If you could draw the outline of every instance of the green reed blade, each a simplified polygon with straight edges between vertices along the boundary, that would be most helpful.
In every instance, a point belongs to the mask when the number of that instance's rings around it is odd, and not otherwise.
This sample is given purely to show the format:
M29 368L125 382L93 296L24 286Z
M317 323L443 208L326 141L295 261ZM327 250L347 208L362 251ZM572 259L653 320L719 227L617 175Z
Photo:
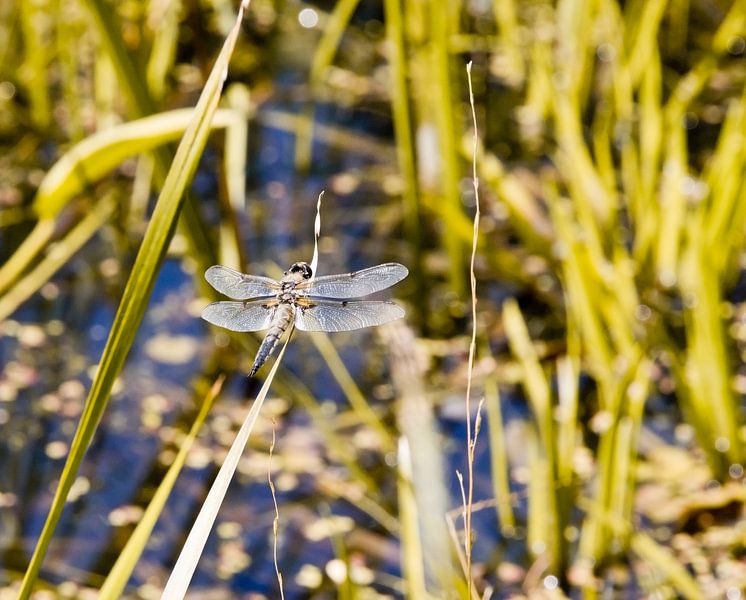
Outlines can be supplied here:
M425 582L424 559L419 522L419 517L412 475L413 467L408 442L406 436L399 439L397 458L398 470L397 493L398 497L399 517L401 524L400 538L401 542L401 566L406 588L406 598L428 598Z
M513 510L510 489L509 463L507 454L504 425L498 384L496 377L490 377L485 380L484 399L486 413L488 421L488 433L493 494L496 500L497 514L501 531L504 535L508 535L515 531L516 520Z
M175 61L182 7L182 0L172 0L167 3L153 2L149 3L150 11L148 17L148 23L156 28L153 31L153 40L146 71L147 86L154 99L161 99L165 92L165 84Z
M657 39L659 27L669 0L652 0L636 4L641 10L636 14L627 16L625 20L625 45L628 58L627 62L632 86L637 87L638 82L644 77L647 70L657 54Z
M541 560L546 563L548 572L554 574L559 574L562 560L559 535L562 531L557 521L556 504L556 491L552 474L553 469L543 448L543 444L535 428L527 426L526 439L529 471L528 494L527 538L528 553L536 560Z
M51 54L50 50L53 46L48 39L51 35L49 24L45 16L51 8L47 0L38 1L34 0L22 0L16 4L19 11L22 37L25 49L24 68L19 70L23 76L23 84L27 91L31 107L31 119L41 129L46 129L51 122L52 112L52 104L50 98L50 86L48 82L48 66L51 59Z
M312 59L309 75L309 83L311 99L304 112L304 118L298 122L299 127L296 133L295 158L296 166L299 170L306 171L311 163L316 97L323 83L323 79L334 58L345 30L360 0L339 0L329 15L320 40Z
M196 169L209 134L211 121L215 114L231 56L239 33L243 14L240 9L239 16L216 61L195 108L192 119L180 142L134 264L110 332L60 479L49 513L22 583L18 600L26 600L30 596L33 586L81 462L108 401L111 388L123 365L133 342L143 316L161 264L175 227L184 192Z
M533 457L532 476L530 487L541 498L533 498L534 493L529 494L535 506L529 509L529 540L543 545L542 550L532 551L536 556L545 552L555 574L562 561L562 554L559 542L559 536L565 527L559 523L557 508L556 449L550 386L530 337L522 313L515 300L511 298L503 304L503 323L511 351L521 366L521 381L533 413L538 434L537 445L538 453Z
M418 187L415 160L415 156L407 81L408 68L404 37L401 1L397 0L384 0L387 39L391 72L391 107L395 134L398 164L403 181L402 197L407 238L414 248L419 264L420 232L420 215L418 201Z
M99 591L99 600L115 600L120 598L135 567L150 538L153 529L164 508L179 475L186 461L187 456L215 400L220 393L225 378L222 374L213 384L201 404L200 409L187 435L180 441L179 450L177 454L154 494L138 523L108 574L104 583Z
M746 129L746 85L740 100L733 101L730 105L720 133L715 151L710 160L705 177L710 192L709 205L706 218L707 236L706 246L716 247L730 231L739 229L738 221L734 222L734 218L739 212L742 198L739 193L744 177L737 177L738 172L743 174L746 167L746 146L743 142L743 133ZM717 271L722 272L728 259L728 254L733 251L729 248L727 252L719 252L718 256L721 262L717 265Z

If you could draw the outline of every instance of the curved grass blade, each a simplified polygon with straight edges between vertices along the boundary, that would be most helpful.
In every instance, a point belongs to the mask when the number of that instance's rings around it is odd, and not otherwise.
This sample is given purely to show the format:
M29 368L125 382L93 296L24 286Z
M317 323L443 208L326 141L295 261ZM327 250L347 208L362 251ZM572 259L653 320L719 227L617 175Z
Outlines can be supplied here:
M99 179L114 169L127 159L162 145L179 139L189 124L194 110L186 108L156 114L104 130L89 137L74 146L60 158L50 170L41 183L33 204L34 209L41 219L55 217L69 201ZM228 109L221 109L216 111L211 124L212 128L230 127L233 122L243 118L238 112Z
M181 444L177 455L155 493L143 515L112 568L99 592L98 600L115 600L120 598L136 564L146 545L153 529L167 501L179 474L185 463L187 455L212 406L222 387L225 378L222 374L214 383L209 391L189 432Z
M178 109L135 120L94 134L74 146L59 159L43 179L33 203L33 207L40 220L18 249L0 268L0 294L9 289L11 285L27 268L52 239L55 228L54 220L61 210L77 195L121 164L124 160L179 138L188 126L193 109ZM236 110L218 109L211 124L212 128L231 128L240 124L246 118Z
M107 0L84 0L93 19L98 38L116 73L121 92L127 100L131 115L138 118L157 113L156 103L147 87L145 79L137 68L121 34L123 25ZM204 223L191 196L188 193L181 209L181 222L189 247L190 254L198 265L198 270L203 270L216 262L212 247L208 242L209 237L206 232ZM169 149L161 148L155 151L155 175L157 184L163 181L173 157Z
M226 493L249 438L249 437L293 333L292 325L285 342L240 429L212 485L186 540L172 572L162 593L161 600L180 600L184 597Z
M190 123L179 145L136 259L102 356L51 507L41 535L22 583L18 600L26 600L30 594L76 474L108 400L112 386L123 365L145 311L159 268L175 227L184 192L194 173L205 145L227 73L228 65L239 33L244 11L248 5L248 0L243 0L236 22L225 42L201 94Z

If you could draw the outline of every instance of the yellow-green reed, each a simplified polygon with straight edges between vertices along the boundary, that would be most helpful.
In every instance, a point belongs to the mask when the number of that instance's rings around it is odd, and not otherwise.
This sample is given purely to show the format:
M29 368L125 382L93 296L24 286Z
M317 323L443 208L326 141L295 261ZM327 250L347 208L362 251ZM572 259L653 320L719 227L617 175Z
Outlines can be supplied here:
M30 597L45 555L80 465L108 402L111 389L125 361L144 313L162 261L174 230L184 192L194 173L210 132L210 123L217 109L230 58L240 29L238 20L218 56L175 155L129 278L102 355L48 515L22 583L18 600L24 600Z
M121 597L132 573L150 538L151 533L164 508L179 475L186 461L187 456L221 389L226 376L220 375L210 388L204 398L190 430L179 443L179 450L165 475L158 486L142 516L116 560L99 591L99 600L115 600Z
M51 123L52 105L49 94L48 71L47 66L51 59L52 35L51 3L45 1L23 0L18 3L21 30L25 52L24 60L21 66L21 72L24 85L28 94L31 109L30 113L33 123L41 128L45 128Z
M713 257L716 270L722 274L724 284L735 282L738 267L735 261L738 251L743 245L743 224L746 220L746 207L743 201L746 177L746 146L743 142L743 133L746 129L746 87L741 98L730 103L715 150L702 178L710 191L710 198L703 204L706 238L703 242L707 248L725 243L725 247Z
M309 77L309 84L310 100L305 109L303 118L298 121L298 128L296 134L295 159L297 168L303 171L307 171L310 165L312 157L312 145L314 137L315 103L322 88L327 70L330 66L338 49L341 39L360 0L340 0L326 19L321 37L311 62Z
M503 77L511 84L516 86L523 82L525 74L524 61L521 50L521 35L517 15L517 7L514 0L493 0L493 11L499 34L497 51L505 62Z
M64 103L67 113L65 127L68 137L73 141L78 141L84 138L82 108L82 101L78 75L82 68L78 46L78 41L85 33L86 24L79 6L74 3L55 0L54 4L55 20L57 27L57 34L55 38L55 49L59 62L62 75L62 87Z
M68 263L70 259L86 242L92 238L109 219L113 213L115 208L114 193L98 202L89 213L66 234L64 238L53 244L42 260L4 293L0 297L0 321L9 317L18 307L47 283L58 270Z
M486 379L484 385L484 408L488 423L487 437L489 446L493 492L496 502L497 515L500 525L501 532L507 536L515 532L516 522L511 499L510 486L510 473L504 433L504 422L502 416L501 402L497 380L494 376Z
M150 115L156 112L156 103L151 92L147 87L145 77L136 68L120 34L121 26L116 15L103 0L84 0L92 17L101 43L117 75L117 81L128 103L131 116L136 118ZM180 219L189 245L191 255L198 265L198 271L202 272L216 261L214 252L205 228L205 224L193 199L187 192ZM155 151L156 169L156 176L159 181L164 178L171 160L170 152L166 148Z
M401 525L401 568L405 583L406 597L425 599L429 597L426 586L424 553L421 541L421 534L418 519L418 511L412 474L413 468L407 438L400 438L397 455L398 473L397 484L398 514Z
M503 322L510 347L521 368L521 381L536 421L536 431L530 435L530 455L531 477L529 487L529 510L528 533L529 550L535 557L544 556L551 573L560 574L563 563L563 550L559 538L566 525L560 522L557 495L557 465L556 440L550 386L529 336L527 327L522 314L515 300L509 299L503 306Z
M454 77L449 48L450 36L455 33L453 25L458 23L458 14L457 5L451 4L443 5L436 0L428 0L426 9L428 18L429 38L426 43L427 71L428 86L426 90L427 97L422 100L419 108L434 112L434 125L437 131L438 154L437 159L442 175L437 185L439 202L450 208L449 212L461 212L461 193L459 183L463 172L459 161L458 144L460 127L454 111L455 98L453 81ZM456 237L449 233L449 226L444 222L443 234L445 247L449 257L449 274L451 286L456 293L461 294L466 291L466 282L463 264L465 254L463 246ZM420 117L421 121L428 121L427 112L421 112Z
M175 0L166 4L152 2L149 6L148 24L153 31L152 44L146 70L146 76L147 86L153 98L158 100L163 97L165 90L165 84L175 61L182 5L181 0Z
M404 225L408 241L414 249L414 276L420 284L420 248L421 244L420 209L418 201L418 188L413 128L407 83L408 67L405 44L401 0L384 0L386 35L389 66L391 73L391 109L395 135L398 163L403 185L402 196L404 215Z

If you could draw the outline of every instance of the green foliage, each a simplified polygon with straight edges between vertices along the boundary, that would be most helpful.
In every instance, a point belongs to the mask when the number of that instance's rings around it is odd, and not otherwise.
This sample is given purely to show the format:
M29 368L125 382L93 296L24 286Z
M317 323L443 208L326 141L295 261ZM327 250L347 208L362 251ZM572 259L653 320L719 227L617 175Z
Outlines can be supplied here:
M119 375L144 313L162 261L173 233L184 193L195 171L208 137L239 30L236 26L227 39L207 81L174 157L133 267L103 353L75 436L43 530L24 578L19 598L29 597L54 531L84 455L94 434L107 403L115 378Z
M209 390L189 431L181 443L177 454L138 523L108 574L100 590L100 600L115 600L121 597L136 565L150 538L153 529L164 508L179 475L186 461L187 456L215 401L221 390L225 377L221 375Z
M346 101L390 111L397 152L380 159L402 200L389 213L405 238L397 248L409 258L417 295L408 323L422 326L420 337L393 329L384 333L397 404L389 416L370 402L371 390L354 380L336 349L323 333L310 338L352 408L341 425L330 419L322 402L289 374L280 374L274 388L307 410L331 462L341 465L350 481L330 492L351 502L401 543L402 589L412 598L469 598L469 586L460 531L446 529L450 484L433 404L464 393L462 338L451 339L466 303L467 254L473 240L467 195L472 136L467 130L465 57L474 59L479 122L477 164L485 223L478 237L479 347L473 381L484 398L489 431L478 440L489 447L494 498L473 508L496 507L504 544L522 544L527 563L594 598L605 567L623 554L646 563L682 597L701 598L697 582L665 544L639 530L635 499L646 454L642 442L651 396L673 395L706 460L709 478L725 483L744 461L742 398L733 381L742 361L730 330L735 318L729 295L742 270L746 229L746 93L742 46L746 30L746 1L719 3L722 12L713 25L697 22L698 11L713 8L698 2L565 0L549 4L494 0L491 7L426 0L381 0L384 22L377 47L361 34L345 53L351 32L358 34L358 0L342 0L325 16L308 63L308 96L301 116L264 112L265 122L296 134L297 167L311 170L314 136L348 147L357 135L315 123L317 102L334 100L336 63L364 64L372 71L354 76L386 84ZM137 332L180 213L187 255L198 274L218 257L238 267L245 261L238 216L244 205L247 122L256 114L244 87L235 85L224 109L217 106L239 29L231 30L194 109L166 110L185 103L191 79L172 80L181 51L207 63L184 18L200 8L183 3L132 2L118 7L103 0L85 0L66 12L62 3L22 0L14 17L0 7L0 57L19 57L17 77L1 59L0 72L23 93L23 103L5 102L8 87L0 80L1 131L33 131L10 150L24 175L6 174L18 189L35 188L34 201L1 213L0 227L33 221L0 268L0 320L7 319L114 220L123 204L130 212L131 235L143 232L151 186L161 190L109 335L46 523L22 584L21 598L29 597L73 481ZM184 196L213 128L227 128L219 245L194 203ZM101 592L119 597L184 460L183 450ZM501 401L514 388L525 396L531 414L520 426L528 512L524 523L516 509L514 452ZM396 486L381 484L365 466L350 441L352 430L370 433L381 456L397 461ZM54 140L60 155L42 179L28 176L25 160L38 149L25 138ZM363 597L362 586L350 579L351 555L343 535L333 534L334 552L349 569L338 589L341 597ZM75 51L90 18L102 51ZM481 285L496 282L519 298L497 304ZM253 16L261 29L267 16L290 8L266 0ZM111 176L128 177L135 170L132 198L126 200ZM224 32L227 3L214 2L214 16ZM95 75L86 96L78 79L86 68ZM384 493L396 487L398 514ZM253 351L253 338L241 336L242 350ZM240 64L263 61L247 53ZM167 145L181 139L175 157Z

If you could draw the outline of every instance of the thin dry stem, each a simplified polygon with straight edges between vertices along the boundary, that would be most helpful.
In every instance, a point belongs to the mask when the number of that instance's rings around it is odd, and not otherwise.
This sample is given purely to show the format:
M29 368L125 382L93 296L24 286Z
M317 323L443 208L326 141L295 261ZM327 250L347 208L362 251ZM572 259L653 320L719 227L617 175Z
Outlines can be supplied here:
M272 479L272 458L275 445L275 423L273 419L272 424L272 441L269 449L268 472L268 483L271 493L275 511L272 527L273 533L273 558L274 566L278 582L281 600L284 600L283 578L279 568L277 554L278 538L279 520L280 518L278 505L276 497L275 488Z
M472 435L471 410L471 391L473 370L476 348L477 306L475 264L480 216L477 169L477 156L478 134L474 99L471 75L472 62L466 66L470 105L473 123L473 134L472 179L475 197L475 212L473 226L472 248L470 264L471 300L472 308L472 332L469 350L466 398L466 410L467 444L468 451L467 458L468 467L467 476L467 490L465 498L465 537L464 544L466 563L466 574L469 597L472 593L472 516L473 494L474 448L476 444L476 433Z

